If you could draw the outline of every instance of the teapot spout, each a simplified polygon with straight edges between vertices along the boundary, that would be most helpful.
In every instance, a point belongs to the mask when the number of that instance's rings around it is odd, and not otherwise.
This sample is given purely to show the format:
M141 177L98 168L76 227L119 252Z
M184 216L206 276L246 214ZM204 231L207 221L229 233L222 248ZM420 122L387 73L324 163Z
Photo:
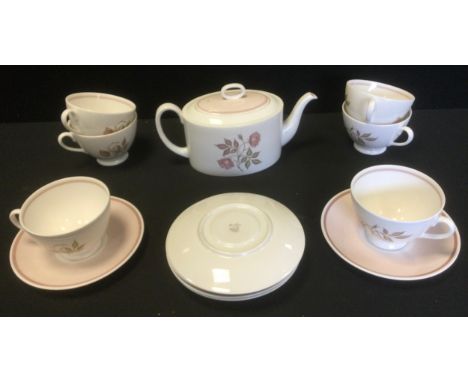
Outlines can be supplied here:
M297 102L290 114L284 123L281 141L282 145L286 144L290 141L297 131L302 114L304 109L309 102L318 98L314 93L308 92L301 97Z

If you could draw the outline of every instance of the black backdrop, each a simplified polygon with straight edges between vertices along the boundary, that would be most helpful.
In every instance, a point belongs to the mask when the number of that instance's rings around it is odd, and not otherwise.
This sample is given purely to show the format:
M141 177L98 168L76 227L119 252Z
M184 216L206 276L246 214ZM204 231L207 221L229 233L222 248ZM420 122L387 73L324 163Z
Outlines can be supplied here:
M319 101L314 104L313 112L326 112L339 111L342 100L337 94L343 94L346 81L353 78L370 79L402 87L417 95L414 109L466 108L468 104L468 67L464 66L274 66L140 66L136 67L118 66L98 66L72 67L68 66L40 67L28 66L24 67L1 67L0 72L0 82L2 90L2 96L0 104L0 122L30 122L58 120L60 113L64 106L64 97L70 93L82 91L94 91L107 92L129 98L137 104L140 119L153 118L155 109L161 102L173 102L181 106L196 96L220 89L222 85L231 82L241 82L248 88L267 90L279 95L285 102L285 112L289 110L300 95L307 91L314 91L319 97Z
M0 105L0 173L2 181L0 204L0 255L0 315L86 316L90 315L177 316L330 316L419 316L468 316L468 260L462 243L462 252L454 266L439 276L413 283L392 281L377 278L355 269L336 256L324 239L320 227L320 217L323 207L333 195L345 189L356 172L373 165L388 163L409 166L425 172L440 183L447 195L446 209L457 224L463 242L467 226L468 124L467 67L311 67L54 67L0 68L2 93ZM271 197L289 207L299 218L306 234L306 251L298 271L285 286L261 299L232 304L208 300L189 292L175 278L167 265L164 243L169 227L180 212L201 199L224 192L251 192ZM74 175L93 176L105 182L113 194L133 202L143 214L146 230L142 244L129 263L101 282L75 290L59 293L36 290L18 280L11 270L8 255L11 241L18 231L7 219L8 213L37 188L53 180ZM183 104L195 96L218 89L224 84L233 81L243 82L247 87L264 89L280 95L285 101L287 112L306 89L318 93L319 100L308 106L295 139L285 147L280 162L256 175L235 178L206 176L192 169L187 160L179 158L167 149L156 135L153 118L154 109L165 100ZM59 118L67 93L87 90L103 91L128 97L138 105L140 119L137 138L131 149L129 160L113 168L99 167L91 157L67 152L57 145L57 135L63 130ZM448 110L416 110L410 124L415 132L414 142L406 148L392 148L380 156L365 156L354 150L343 126L340 109L346 80L354 77L369 78L401 86L416 94L415 109L452 109ZM179 144L183 144L183 130L175 119L166 118L166 132Z

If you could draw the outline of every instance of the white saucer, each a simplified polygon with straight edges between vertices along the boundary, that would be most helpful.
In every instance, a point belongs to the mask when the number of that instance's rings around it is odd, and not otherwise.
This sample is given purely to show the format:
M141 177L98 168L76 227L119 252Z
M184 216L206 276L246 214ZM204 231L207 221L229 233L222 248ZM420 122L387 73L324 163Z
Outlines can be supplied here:
M285 284L292 276L295 272L295 268L288 277L286 277L278 283L269 288L258 292L246 294L238 295L229 295L213 293L207 292L203 290L197 288L193 286L186 282L181 278L173 271L174 276L178 279L178 281L188 289L194 293L206 298L221 301L244 301L253 299L261 297L271 293Z
M111 197L111 210L106 243L101 252L95 255L79 261L68 261L47 252L23 231L17 233L10 250L10 264L15 274L25 283L40 289L55 290L64 290L76 288L90 284L102 279L115 271L129 260L140 244L144 230L144 223L141 215L137 208L127 201L116 197Z
M272 199L260 195L245 193L229 193L210 197L193 205L180 214L169 229L166 241L166 253L169 266L178 279L186 286L190 286L197 291L210 298L234 300L238 298L254 298L272 291L293 274L302 257L305 244L305 235L299 220L289 209Z
M401 250L395 251L380 250L367 242L364 231L352 204L350 190L345 190L332 198L327 204L322 212L321 223L322 231L329 245L341 258L353 266L372 275L388 279L408 281L425 279L439 274L448 269L456 260L460 251L460 238L458 229L453 236L442 240L416 239ZM444 210L443 215L449 216Z

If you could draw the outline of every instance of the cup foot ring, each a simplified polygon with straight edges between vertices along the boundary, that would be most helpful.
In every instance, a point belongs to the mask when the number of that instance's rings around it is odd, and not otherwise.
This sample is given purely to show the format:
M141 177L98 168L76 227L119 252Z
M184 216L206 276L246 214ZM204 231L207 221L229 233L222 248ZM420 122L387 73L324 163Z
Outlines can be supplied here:
M123 155L115 158L109 159L105 159L99 158L95 160L101 165L107 167L119 165L127 160L129 156L128 152Z
M363 154L370 155L377 155L381 154L385 152L387 148L386 147L378 148L371 148L359 145L358 146L355 142L354 144L354 148L359 152Z

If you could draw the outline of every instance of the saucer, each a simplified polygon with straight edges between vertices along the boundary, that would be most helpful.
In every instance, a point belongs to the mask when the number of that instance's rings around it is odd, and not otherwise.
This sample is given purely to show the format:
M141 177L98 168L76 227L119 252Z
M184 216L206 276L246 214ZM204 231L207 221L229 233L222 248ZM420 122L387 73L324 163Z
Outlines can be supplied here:
M208 292L197 288L193 286L186 282L181 278L173 271L174 275L178 280L181 284L194 293L206 298L221 301L244 301L253 299L261 297L271 293L285 284L292 276L295 272L295 268L290 274L278 283L267 289L257 292L247 294L235 295L228 295L213 293Z
M323 235L332 249L344 260L353 266L369 274L387 279L408 281L429 278L444 272L454 263L460 253L460 236L458 230L449 238L440 240L416 239L399 251L387 251L376 248L366 240L364 230L361 225L353 205L350 190L345 190L332 198L327 204L322 212L321 223ZM437 226L430 231L436 234ZM444 210L441 215L449 217Z
M211 298L228 297L245 299L246 297L255 298L254 294L269 293L293 274L302 257L305 244L305 237L303 229L298 219L288 208L274 200L260 195L245 193L228 193L209 197L189 207L179 215L170 227L166 240L166 254L169 267L182 283Z
M111 200L109 225L107 231L107 240L101 252L94 256L89 257L80 261L68 261L48 253L25 232L21 231L16 235L10 250L10 264L17 277L27 284L41 289L52 290L64 290L76 288L90 284L102 279L117 270L129 260L140 244L144 229L144 224L141 214L135 206L125 200L112 196Z

